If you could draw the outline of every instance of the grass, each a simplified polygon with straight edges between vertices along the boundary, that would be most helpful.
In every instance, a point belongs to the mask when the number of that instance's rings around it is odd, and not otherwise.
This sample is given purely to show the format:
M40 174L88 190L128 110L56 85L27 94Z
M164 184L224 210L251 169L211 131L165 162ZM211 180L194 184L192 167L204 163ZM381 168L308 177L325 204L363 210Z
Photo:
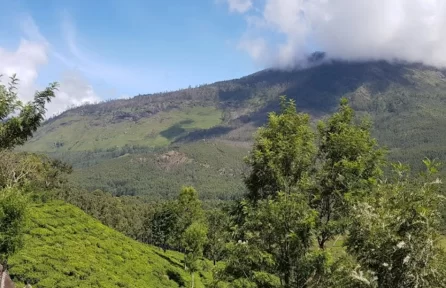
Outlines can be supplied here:
M207 107L197 106L187 108L180 110L173 110L160 112L148 118L142 118L136 121L125 119L116 120L113 115L107 115L99 117L91 115L72 115L58 119L46 125L36 133L35 137L26 144L24 149L28 151L39 152L51 152L82 151L120 147L126 144L135 145L141 145L151 147L160 147L168 145L173 142L177 138L197 129L207 129L217 125L221 122L221 117L222 113L214 107Z
M139 243L103 225L73 206L59 201L43 204L33 204L30 210L30 229L25 238L24 248L10 260L10 273L13 279L20 288L28 280L35 288L96 287L180 287L179 283L188 286L190 285L190 275L182 269L183 254L170 251L166 253L157 248ZM211 276L207 271L195 275L196 287L204 287L204 279Z

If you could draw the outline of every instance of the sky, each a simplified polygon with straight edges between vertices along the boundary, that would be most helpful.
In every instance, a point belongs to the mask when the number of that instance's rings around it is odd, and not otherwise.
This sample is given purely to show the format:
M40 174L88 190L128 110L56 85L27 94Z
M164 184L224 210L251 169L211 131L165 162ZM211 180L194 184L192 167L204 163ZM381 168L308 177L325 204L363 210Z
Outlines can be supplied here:
M404 60L442 67L446 66L446 2L442 0L192 0L169 0L165 1L143 0L14 0L0 0L0 72L3 82L7 81L7 76L16 73L20 79L19 96L24 100L30 100L37 89L43 89L49 82L57 81L60 85L56 98L47 109L49 114L60 113L69 106L142 94L166 91L241 77L265 68L291 69L303 63L308 55L317 50L326 52L326 60L337 59L352 61L375 60Z

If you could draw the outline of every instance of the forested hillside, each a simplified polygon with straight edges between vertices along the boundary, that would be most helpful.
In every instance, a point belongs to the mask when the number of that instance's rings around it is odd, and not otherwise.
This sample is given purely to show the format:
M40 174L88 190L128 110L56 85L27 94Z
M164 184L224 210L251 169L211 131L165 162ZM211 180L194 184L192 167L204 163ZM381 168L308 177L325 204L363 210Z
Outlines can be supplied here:
M336 109L339 98L345 95L359 115L369 115L373 124L373 134L382 144L390 149L390 158L408 162L419 168L419 158L426 157L445 159L443 144L446 133L446 114L442 112L446 106L446 80L444 71L416 64L392 64L385 62L371 62L359 63L333 62L301 70L286 71L266 70L243 78L176 91L150 95L141 95L125 100L116 100L74 108L48 120L25 146L24 150L51 154L74 164L73 181L90 190L100 188L118 195L143 195L152 199L167 198L176 193L181 182L198 186L206 198L226 199L235 194L240 195L242 156L247 150L255 129L264 123L268 112L278 110L278 96L283 95L295 100L298 109L308 112L317 119ZM213 182L223 189L216 191L204 184ZM233 178L224 184L217 182L225 177ZM174 165L162 163L168 158L173 158ZM159 176L175 180L168 183L161 181ZM203 138L216 144L201 144ZM221 159L215 167L214 157Z
M202 198L207 201L220 200L229 200L243 192L242 175L246 168L242 160L248 154L248 147L231 145L223 142L209 141L198 141L198 142L175 145L155 150L144 147L128 147L112 149L101 152L82 151L70 153L65 152L49 153L52 156L73 164L74 170L69 179L81 187L91 191L98 189L109 192L117 196L128 195L134 196L138 195L150 200L171 199L176 196L183 185L191 185L204 192Z

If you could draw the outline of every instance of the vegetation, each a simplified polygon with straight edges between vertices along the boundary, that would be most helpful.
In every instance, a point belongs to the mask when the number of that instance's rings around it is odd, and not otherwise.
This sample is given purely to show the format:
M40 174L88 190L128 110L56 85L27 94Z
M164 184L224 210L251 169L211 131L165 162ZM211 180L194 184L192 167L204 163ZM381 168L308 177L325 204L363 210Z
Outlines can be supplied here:
M13 74L8 88L0 84L0 181L0 261L3 267L7 267L9 258L22 246L22 238L26 223L26 214L27 200L23 193L17 186L26 182L24 180L36 172L33 169L28 167L32 163L21 161L24 159L13 157L5 157L11 154L5 152L6 149L10 149L22 144L31 136L44 119L45 110L45 106L54 96L54 90L58 87L56 83L50 85L45 91L35 93L34 102L25 104L18 100L16 92L16 85L18 81Z
M23 244L23 233L25 229L27 199L22 194L19 190L12 188L6 188L0 192L0 255L3 266L7 265L8 260Z
M0 149L7 149L12 148L17 145L21 145L25 143L28 138L31 137L43 121L45 113L45 104L51 101L52 98L57 87L57 83L50 84L50 86L43 91L37 92L34 97L34 101L24 104L17 99L16 87L18 80L14 74L10 79L9 88L0 83Z
M0 137L0 258L3 265L9 268L12 278L20 284L31 284L37 287L181 287L190 282L192 286L203 287L203 274L196 280L194 274L202 269L198 264L204 243L195 245L194 229L185 229L185 239L190 276L182 270L178 253L166 253L132 240L105 226L72 206L56 201L45 202L54 197L63 198L76 203L83 208L118 229L124 229L122 222L133 217L126 214L119 214L119 207L126 207L120 211L130 212L132 202L124 203L100 192L85 199L85 194L67 186L66 173L71 173L71 167L58 160L54 160L45 156L26 153L14 152L9 149L24 142L40 124L44 117L45 105L54 95L55 83L43 92L36 92L35 102L22 106L14 92L16 79L12 78L9 90L0 85L0 110L1 114ZM145 223L138 230L125 231L134 236L144 238L145 234L139 235ZM179 201L186 210L182 217L187 215L190 202ZM187 199L187 195L196 190L185 189L180 200ZM21 108L17 116L9 116ZM98 202L103 204L102 208L95 206ZM107 204L112 204L112 210L108 209ZM207 236L206 232L197 234ZM131 226L135 223L126 222Z
M199 129L207 129L219 124L221 120L221 112L214 107L197 107L186 107L182 110L176 109L170 109L162 111L151 117L141 117L134 119L132 112L116 111L109 115L86 115L82 114L72 115L66 118L55 119L46 123L52 123L43 126L38 135L29 142L27 150L35 152L47 152L88 151L102 149L107 149L124 146L125 144L150 147L160 147L168 145L189 132Z
M131 184L115 182L115 197L100 190L89 192L72 184L106 172L106 187L121 177L132 183L146 171L128 177L142 163L148 162L149 171L171 171L177 176L155 184L154 189L164 186L174 189L173 180L201 183L206 197L220 182L238 183L233 164L226 166L226 151L239 151L245 138L238 135L262 123L262 109L274 107L276 90L305 87L281 80L285 72L264 72L250 77L261 80L266 74L274 85L265 90L264 84L251 85L248 78L168 94L166 99L137 97L133 99L76 108L47 122L48 135L63 131L54 126L68 116L74 119L98 117L105 120L112 113L116 125L127 125L130 117L138 125L167 113L173 120L165 130L155 132L147 143L138 138L134 144L116 148L98 140L98 146L92 145L91 139L77 143L57 141L49 151L56 153L72 150L74 154L67 153L77 171L71 177L72 167L43 155L1 149L0 154L0 253L2 262L9 265L12 277L21 284L30 283L38 287L224 287L252 288L371 287L443 287L446 282L446 267L442 261L445 251L441 247L443 197L438 162L424 158L424 173L410 172L403 164L386 161L385 151L372 136L372 124L357 116L346 98L341 98L337 111L315 123L309 115L296 110L296 100L281 97L280 111L270 113L265 125L259 129L246 161L249 166L244 179L245 189L232 184L218 188L228 194L220 199L236 199L224 206L213 201L212 210L207 211L193 186L183 186L176 197L132 197ZM408 65L390 65L379 63L370 71L365 64L332 64L291 73L309 86L314 80L327 81L328 88L336 90L336 96L348 95L361 114L367 113L376 119L382 111L401 113L399 105L381 106L389 99L362 97L370 91L379 96L415 80L411 92L428 87L433 91L444 84L442 79L434 81L435 75L419 73L433 69ZM22 121L6 115L13 113L15 108L8 108L0 128L7 132L9 123L20 123L21 129L0 139L4 147L11 148L29 138L42 119L47 96L39 107L37 122ZM320 88L301 92L314 92L314 98L305 100L296 96L303 108L311 110L313 105L327 100L328 92ZM214 119L209 107L223 112L216 123L191 126L196 113L207 119ZM373 82L376 86L362 86L366 79L380 76L375 69L388 73L384 68L391 69L393 78ZM337 86L338 74L356 76L347 88ZM204 136L218 137L220 142L184 143ZM102 222L95 220L77 208L55 199L61 199L76 205ZM218 168L220 176L212 181L203 180ZM46 147L45 137L41 133L34 143ZM193 110L186 120L168 113L186 113ZM90 175L74 180L78 171L90 171ZM9 89L1 97L15 101ZM328 113L332 107L329 101L320 110ZM142 104L128 111L128 103ZM159 147L176 142L179 147ZM131 236L139 242L126 237L112 228ZM171 198L167 201L147 202L163 198ZM78 124L67 123L66 126L79 128ZM247 129L235 132L237 125ZM227 193L228 186L238 190ZM5 107L20 107L15 103ZM201 107L195 104L203 99ZM140 242L155 244L158 248ZM159 136L167 140L158 142Z
M429 180L438 170L438 166L434 161L424 160L427 170L423 178L411 178L405 175L401 165L393 165L398 178L387 180L381 175L384 167L383 152L370 135L370 126L365 122L355 123L353 110L349 107L346 99L342 99L339 111L318 124L316 133L312 133L307 116L297 113L293 100L287 102L283 101L281 114L271 113L267 125L259 130L253 150L247 160L252 169L246 181L249 191L232 213L232 224L233 236L228 245L226 264L220 277L235 287L443 287L446 276L446 271L441 261L444 251L440 248L439 225L441 217L439 211L442 206L442 197L439 192L440 180ZM344 237L345 252L335 254L326 244L335 237Z
M31 204L29 211L30 225L24 240L24 247L10 261L10 275L19 285L26 282L37 288L42 287L130 287L180 287L185 285L190 286L191 280L189 273L183 270L183 254L171 251L165 252L159 249L132 240L98 222L75 207L59 201L51 201L46 203ZM202 287L205 280L211 274L200 270L199 276L195 278L195 287Z
M234 147L228 144L208 141L200 142L160 149L155 151L146 148L134 147L126 147L103 152L80 152L76 155L82 155L73 160L69 154L52 155L73 164L74 170L69 179L72 184L91 191L98 190L106 191L116 196L128 195L141 197L147 200L158 200L174 199L183 185L192 185L200 192L201 199L208 203L234 199L244 191L242 176L245 169L242 159L248 153L248 148L240 147ZM92 160L98 161L98 164L88 164ZM96 160L100 153L103 160Z
M438 247L440 239L438 229L440 219L439 210L442 206L443 200L438 191L441 183L438 179L428 179L437 168L436 162L425 161L428 172L423 181L410 179L403 167L396 167L397 179L391 183L382 183L371 193L370 198L365 202L356 204L353 211L354 217L345 244L347 249L367 272L373 272L360 275L357 279L372 287L444 287L446 272L439 264L443 262L445 252Z

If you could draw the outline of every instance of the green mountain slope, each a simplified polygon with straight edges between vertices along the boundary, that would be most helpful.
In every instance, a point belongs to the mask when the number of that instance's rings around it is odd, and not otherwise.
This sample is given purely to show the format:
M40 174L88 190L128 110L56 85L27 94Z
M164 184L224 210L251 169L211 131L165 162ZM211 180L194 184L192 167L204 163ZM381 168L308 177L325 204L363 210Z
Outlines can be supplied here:
M61 288L66 287L157 287L180 287L179 283L187 286L190 280L189 274L182 269L182 254L174 252L163 253L160 249L139 243L103 225L84 213L79 208L57 201L44 204L34 204L30 210L30 230L25 239L24 248L10 260L10 273L13 280L21 286L27 280L35 287ZM197 273L196 280L197 287L203 287L203 277L201 273Z
M189 143L152 152L140 153L128 153L121 156L100 162L96 165L75 170L70 179L84 188L91 190L100 189L116 195L138 195L150 200L169 199L176 198L183 185L193 185L200 193L200 198L205 201L212 200L228 200L244 191L244 186L242 182L242 175L245 167L242 159L248 153L248 149L241 147L237 147L217 142L201 142Z
M415 64L390 64L386 62L370 62L358 63L334 62L301 70L287 71L266 70L242 78L176 91L151 95L142 95L126 100L117 100L75 108L49 120L25 146L25 150L48 153L67 159L77 167L73 180L91 189L102 188L117 194L151 195L155 198L173 193L171 188L185 183L199 186L209 181L221 186L217 179L221 175L213 169L203 169L195 164L210 162L215 155L196 143L204 139L220 142L233 148L220 165L226 169L238 171L241 164L233 161L246 152L255 129L264 123L268 111L278 110L278 97L283 94L296 100L297 107L319 119L336 108L340 97L347 97L358 114L369 116L374 124L374 136L391 151L390 157L397 160L404 160L416 166L424 156L446 160L446 151L443 144L446 138L446 73L442 70ZM188 143L206 160L180 165L181 169L160 169L155 162L159 155L168 151L182 149ZM233 177L229 186L222 184L224 189L233 191L241 186L240 177ZM146 165L135 165L133 157L149 158ZM220 190L210 197L222 198ZM124 156L121 152L127 149L129 155ZM113 166L118 172L108 172ZM152 181L155 177L166 181ZM210 190L200 194L206 197Z

